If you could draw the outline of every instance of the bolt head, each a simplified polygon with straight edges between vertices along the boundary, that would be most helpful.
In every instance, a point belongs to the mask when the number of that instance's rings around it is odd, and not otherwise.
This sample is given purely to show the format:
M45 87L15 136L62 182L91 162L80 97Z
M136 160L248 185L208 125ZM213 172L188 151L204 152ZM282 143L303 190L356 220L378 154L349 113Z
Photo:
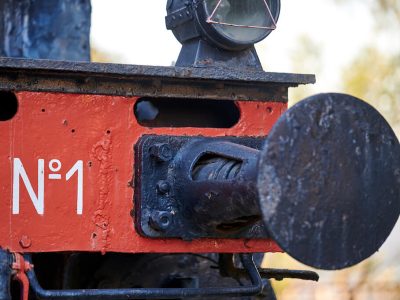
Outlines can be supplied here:
M20 240L19 243L22 248L26 248L25 249L30 247L32 243L31 239L28 236L24 235L23 235Z
M172 151L168 144L156 144L150 147L150 154L159 161L162 162L167 162L171 160L173 156Z
M169 192L171 187L170 188L170 183L168 181L162 180L157 183L157 189L159 193L164 194L168 193Z
M167 230L172 223L172 215L170 212L164 211L154 211L149 218L149 225L155 230L159 231L163 231Z

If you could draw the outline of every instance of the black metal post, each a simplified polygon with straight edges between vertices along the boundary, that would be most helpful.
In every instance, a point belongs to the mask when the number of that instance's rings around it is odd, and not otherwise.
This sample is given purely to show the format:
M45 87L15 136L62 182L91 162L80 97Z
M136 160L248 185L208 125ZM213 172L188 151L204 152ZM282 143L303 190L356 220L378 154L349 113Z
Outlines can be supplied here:
M11 274L11 257L9 253L1 249L0 250L0 300L11 300L10 288Z
M77 61L90 61L90 43L91 5L90 0L0 0L0 56L40 59L66 60Z

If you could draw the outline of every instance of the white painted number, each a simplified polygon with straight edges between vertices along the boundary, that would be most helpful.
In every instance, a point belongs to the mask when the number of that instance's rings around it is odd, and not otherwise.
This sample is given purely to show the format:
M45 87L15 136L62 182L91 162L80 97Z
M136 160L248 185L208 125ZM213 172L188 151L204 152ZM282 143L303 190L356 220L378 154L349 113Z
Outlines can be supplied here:
M37 193L36 195L22 162L19 158L14 158L13 163L13 186L12 209L13 214L20 214L20 177L36 210L39 215L44 215L45 200L45 163L44 159L38 159L38 181ZM82 215L83 211L83 161L79 159L66 174L65 178L67 182L77 172L77 198L76 211L78 215ZM50 172L59 172L62 167L61 161L57 159L51 159L48 165ZM52 173L48 175L48 180L62 180L62 174L58 173Z
M68 172L66 175L66 180L68 181L75 172L78 172L78 178L77 197L77 213L78 215L82 215L83 209L83 161L80 160L76 162L76 163Z

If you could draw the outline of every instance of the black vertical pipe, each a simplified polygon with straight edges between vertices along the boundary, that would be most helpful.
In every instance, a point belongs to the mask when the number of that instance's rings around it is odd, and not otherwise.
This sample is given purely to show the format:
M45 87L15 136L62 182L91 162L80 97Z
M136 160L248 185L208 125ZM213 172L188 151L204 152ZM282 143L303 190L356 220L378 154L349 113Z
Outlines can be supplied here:
M90 61L90 42L91 6L90 0L0 0L0 56L13 57L20 57L36 59L70 60L73 61Z
M1 249L0 250L0 300L11 300L10 288L11 274L11 257L9 253Z

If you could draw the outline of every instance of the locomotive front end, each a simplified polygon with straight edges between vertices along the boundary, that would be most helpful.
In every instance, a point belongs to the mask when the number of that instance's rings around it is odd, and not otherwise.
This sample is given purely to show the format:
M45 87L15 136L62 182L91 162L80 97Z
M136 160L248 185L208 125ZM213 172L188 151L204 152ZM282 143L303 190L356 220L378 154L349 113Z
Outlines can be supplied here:
M166 25L183 46L175 67L139 66L9 58L0 58L0 186L2 192L0 218L0 300L9 300L20 296L31 299L159 299L252 297L257 300L275 297L267 279L292 278L318 280L318 275L312 271L262 269L253 261L253 253L285 252L306 265L320 269L335 270L352 266L366 259L379 250L396 223L400 212L400 144L395 134L383 117L370 105L349 95L331 93L314 95L287 109L288 89L315 82L315 75L263 72L254 45L276 29L280 10L280 0L168 0ZM23 288L20 294L9 287L12 279L19 281Z

